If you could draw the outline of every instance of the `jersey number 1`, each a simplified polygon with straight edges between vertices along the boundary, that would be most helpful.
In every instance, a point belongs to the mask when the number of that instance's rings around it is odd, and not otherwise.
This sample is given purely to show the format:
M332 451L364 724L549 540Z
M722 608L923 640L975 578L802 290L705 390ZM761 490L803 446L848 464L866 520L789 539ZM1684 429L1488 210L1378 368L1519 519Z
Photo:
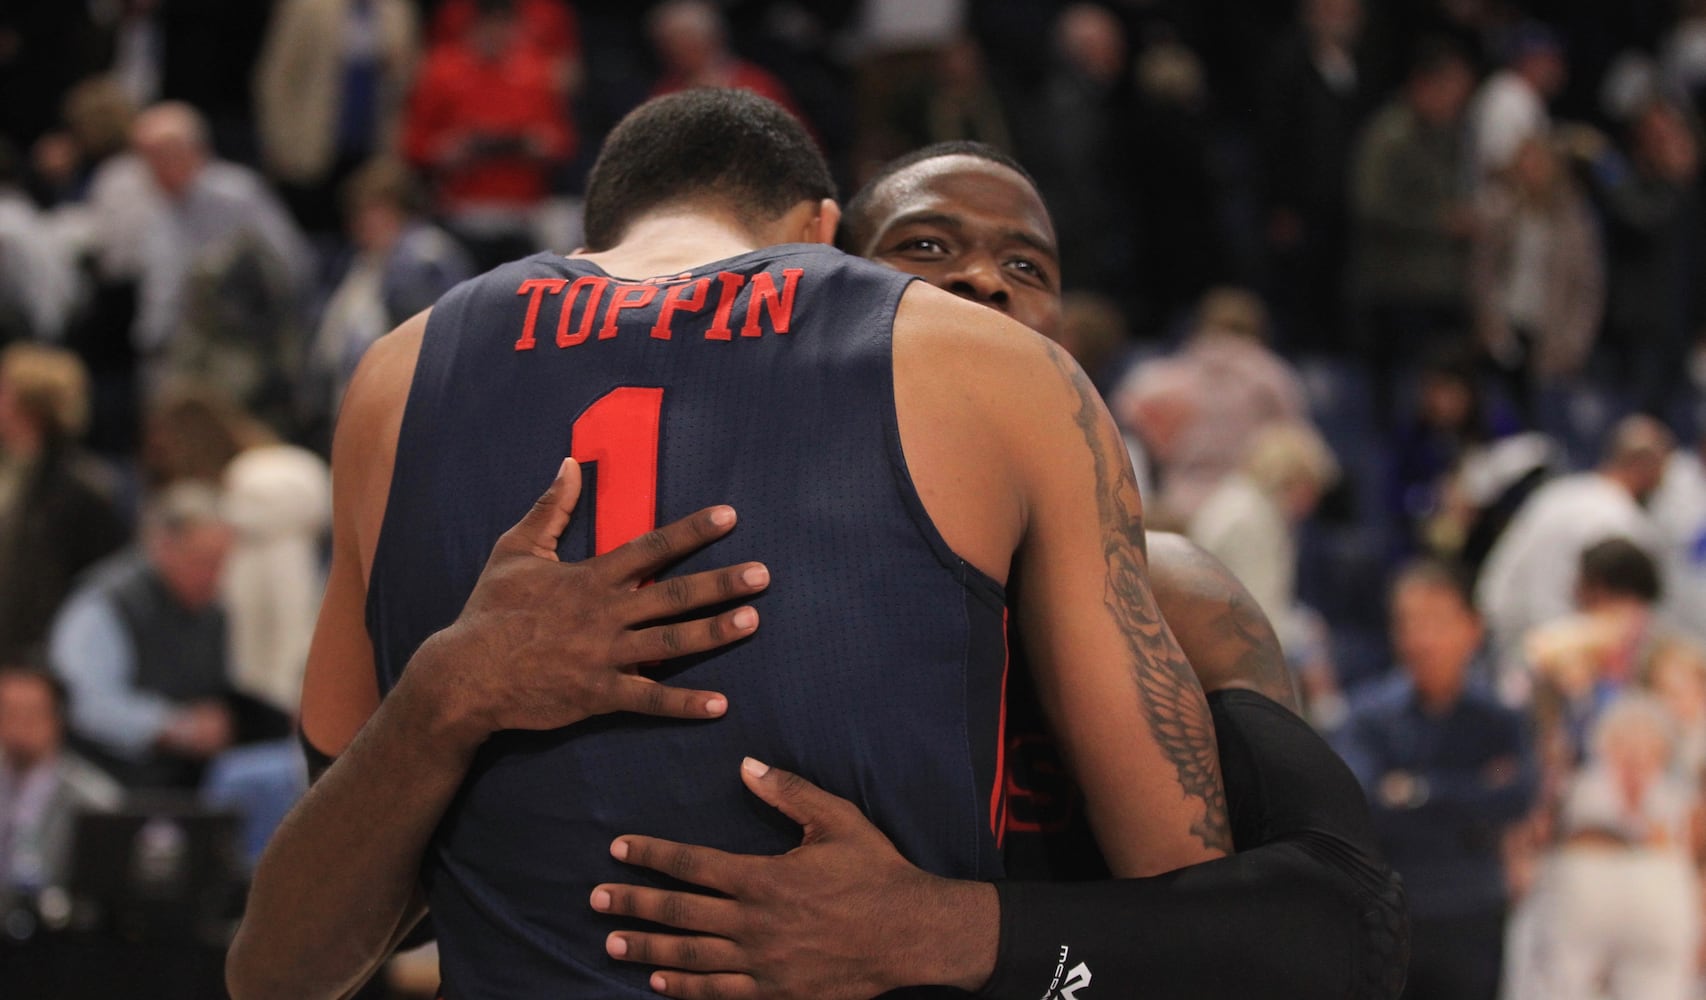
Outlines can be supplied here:
M572 427L571 457L579 464L595 463L598 467L594 505L594 534L595 556L606 553L655 527L658 459L663 388L619 387L598 398L577 418Z

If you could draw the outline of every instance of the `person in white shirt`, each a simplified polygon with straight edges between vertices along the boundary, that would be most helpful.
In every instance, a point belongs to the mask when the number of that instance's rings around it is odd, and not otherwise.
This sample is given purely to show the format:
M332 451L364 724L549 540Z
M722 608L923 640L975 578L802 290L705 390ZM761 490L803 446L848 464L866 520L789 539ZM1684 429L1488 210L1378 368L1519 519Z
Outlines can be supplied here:
M1287 659L1297 673L1312 718L1324 725L1343 710L1318 614L1296 602L1297 551L1294 533L1339 477L1339 465L1328 445L1312 427L1295 421L1269 425L1254 434L1238 470L1226 476L1194 512L1188 523L1187 536L1221 561L1246 588L1275 626Z
M1544 135L1551 129L1547 103L1561 91L1566 79L1567 68L1561 39L1547 26L1531 22L1518 27L1510 40L1505 68L1492 75L1480 89L1470 108L1470 132L1476 175L1473 179L1477 187L1502 173L1509 165L1520 145L1532 136Z
M1661 485L1654 493L1648 506L1661 539L1660 560L1665 576L1667 590L1659 612L1668 625L1699 643L1706 644L1706 468L1696 450L1678 449L1671 455Z
M1578 562L1584 549L1611 537L1625 537L1652 554L1659 550L1655 527L1643 504L1660 484L1675 441L1666 427L1649 417L1638 415L1626 418L1615 426L1598 469L1564 476L1542 486L1531 495L1492 548L1477 585L1476 601L1488 621L1498 659L1501 694L1510 702L1525 702L1521 649L1522 638L1533 628L1572 614Z
M1699 793L1674 772L1675 723L1660 703L1646 695L1625 695L1607 710L1594 733L1594 757L1571 784L1559 823L1564 841L1550 870L1549 1000L1688 1000L1694 996L1694 969L1701 924L1699 884L1691 856Z
M141 113L132 130L132 146L147 171L160 201L141 231L145 253L141 260L139 304L133 340L148 373L148 360L159 362L184 319L186 285L199 262L211 253L226 252L244 239L265 250L300 294L306 295L314 267L312 249L271 190L255 171L214 157L206 122L198 111L181 102L164 102Z

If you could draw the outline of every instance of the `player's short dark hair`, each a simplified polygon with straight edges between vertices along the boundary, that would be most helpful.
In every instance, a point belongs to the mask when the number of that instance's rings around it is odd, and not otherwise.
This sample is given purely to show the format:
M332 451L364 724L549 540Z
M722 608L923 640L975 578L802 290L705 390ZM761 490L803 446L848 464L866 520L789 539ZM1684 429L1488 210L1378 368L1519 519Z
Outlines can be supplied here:
M608 136L588 178L584 214L586 249L604 250L618 243L628 226L641 214L673 202L714 198L735 211L739 219L757 224L773 221L801 202L837 197L835 185L821 153L801 123L775 102L741 90L702 88L654 98L626 116Z
M949 156L968 156L997 164L1018 173L1034 190L1038 188L1036 181L1017 159L995 147L985 143L967 140L954 140L930 144L890 160L874 174L846 205L836 241L839 248L850 253L859 253L872 235L871 229L875 224L872 214L877 193L890 178L921 162Z
M1588 547L1580 556L1578 572L1580 586L1594 588L1611 595L1634 598L1650 604L1657 602L1662 595L1662 586L1656 561L1644 549L1626 538L1610 538Z

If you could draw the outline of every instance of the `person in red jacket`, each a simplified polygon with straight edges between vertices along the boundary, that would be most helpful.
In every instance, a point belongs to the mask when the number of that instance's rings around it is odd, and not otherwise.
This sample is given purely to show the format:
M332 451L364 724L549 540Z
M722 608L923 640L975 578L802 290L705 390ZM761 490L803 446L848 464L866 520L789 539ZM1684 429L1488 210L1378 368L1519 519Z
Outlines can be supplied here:
M571 99L579 91L583 66L579 22L573 7L564 0L516 0L515 12L524 40L554 65L564 96ZM453 43L467 36L478 19L478 0L444 0L433 15L428 38L433 45Z
M651 91L654 97L696 87L716 87L746 90L776 102L810 128L788 89L777 77L755 64L740 58L728 46L724 21L715 6L702 0L667 0L652 12L648 20L650 36L664 72Z
M483 269L536 250L529 228L529 215L548 194L552 167L572 156L576 138L552 61L525 37L518 0L473 0L476 15L465 34L433 46L409 107L404 132L406 156L431 177L440 212Z

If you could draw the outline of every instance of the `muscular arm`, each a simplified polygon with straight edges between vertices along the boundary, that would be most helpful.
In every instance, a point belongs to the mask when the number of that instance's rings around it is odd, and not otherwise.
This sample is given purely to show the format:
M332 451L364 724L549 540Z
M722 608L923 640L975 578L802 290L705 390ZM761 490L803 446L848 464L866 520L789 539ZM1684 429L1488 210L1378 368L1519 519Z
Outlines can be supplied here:
M1012 579L1020 627L1050 726L1084 792L1088 814L1110 868L1117 875L1150 875L1217 857L1232 850L1210 712L1194 672L1163 617L1151 587L1139 495L1121 440L1093 385L1073 360L1054 344L1038 340L1055 380L1054 392L1032 390L1038 404L1025 417L1032 426L1020 453L1029 493L1028 522Z

